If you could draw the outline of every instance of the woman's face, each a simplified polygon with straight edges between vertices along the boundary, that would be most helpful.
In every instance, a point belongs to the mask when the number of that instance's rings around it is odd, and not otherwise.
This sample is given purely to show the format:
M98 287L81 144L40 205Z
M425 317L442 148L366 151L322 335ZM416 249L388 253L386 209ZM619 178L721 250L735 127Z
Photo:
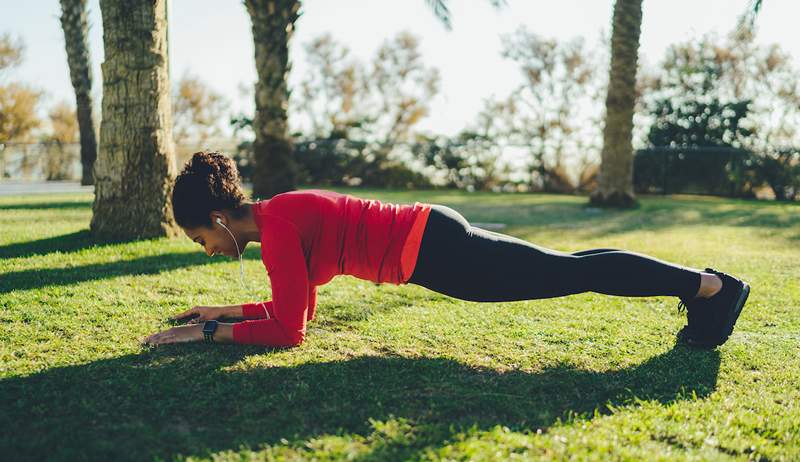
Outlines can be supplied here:
M193 241L204 247L205 252L209 256L213 256L216 254L222 254L234 258L238 258L236 245L231 235L223 226L217 224L209 228L201 226L196 228L182 228L186 235ZM212 223L216 221L216 217L212 217ZM225 223L224 217L222 222Z

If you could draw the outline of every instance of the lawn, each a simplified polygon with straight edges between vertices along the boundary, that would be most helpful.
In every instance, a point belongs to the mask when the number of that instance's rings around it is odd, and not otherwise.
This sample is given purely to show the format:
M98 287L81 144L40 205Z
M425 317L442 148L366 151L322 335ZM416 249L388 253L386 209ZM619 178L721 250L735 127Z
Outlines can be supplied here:
M239 283L238 260L207 256L187 238L98 243L88 235L92 196L88 194L0 196L0 457L4 460L507 460L511 459L800 460L800 213L798 205L687 196L643 197L637 210L621 212L586 208L583 196L341 190L391 202L448 204L473 222L506 222L504 232L564 252L600 247L624 248L699 269L709 266L738 275L752 284L750 299L728 344L709 352L675 345L674 334L685 322L674 297L626 298L588 293L562 298L509 303L465 303L416 286L379 285L342 275L319 289L317 316L300 348L272 350L252 346L188 344L143 348L138 340L169 325L165 318L194 305L242 303L253 298ZM269 286L256 244L245 255L245 281L264 299L269 299Z

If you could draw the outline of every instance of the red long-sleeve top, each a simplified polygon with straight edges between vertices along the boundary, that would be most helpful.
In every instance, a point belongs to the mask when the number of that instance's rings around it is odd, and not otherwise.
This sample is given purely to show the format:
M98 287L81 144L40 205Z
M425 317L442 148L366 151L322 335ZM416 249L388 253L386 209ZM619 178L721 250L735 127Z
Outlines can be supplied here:
M272 287L272 301L243 304L243 317L250 319L233 325L233 342L283 347L296 345L304 341L307 320L313 320L315 311L317 287L330 281L334 276L344 274L379 283L405 284L413 272L423 232L430 210L430 205L417 202L412 205L397 205L324 190L303 190L284 193L252 205L253 216L260 233L262 261L266 268Z

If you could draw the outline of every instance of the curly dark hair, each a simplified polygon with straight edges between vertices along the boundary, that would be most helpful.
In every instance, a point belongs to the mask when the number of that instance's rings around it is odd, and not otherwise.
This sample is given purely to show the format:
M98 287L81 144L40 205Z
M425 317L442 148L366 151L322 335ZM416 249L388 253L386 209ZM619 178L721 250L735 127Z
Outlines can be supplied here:
M222 153L201 151L194 154L191 159L187 161L175 182L172 194L173 212L176 223L184 228L211 227L210 212L214 210L220 211L227 210L236 218L241 218L245 211L245 202L247 198L242 189L239 173L234 161Z

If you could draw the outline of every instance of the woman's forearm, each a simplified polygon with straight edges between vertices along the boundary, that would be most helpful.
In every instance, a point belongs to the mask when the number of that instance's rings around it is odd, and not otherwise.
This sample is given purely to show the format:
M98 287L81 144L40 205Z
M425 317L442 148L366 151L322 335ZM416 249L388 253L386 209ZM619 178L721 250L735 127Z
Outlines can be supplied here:
M223 310L225 314L225 317L230 317L239 318L243 317L243 308L241 304L236 305L231 305L223 306Z

